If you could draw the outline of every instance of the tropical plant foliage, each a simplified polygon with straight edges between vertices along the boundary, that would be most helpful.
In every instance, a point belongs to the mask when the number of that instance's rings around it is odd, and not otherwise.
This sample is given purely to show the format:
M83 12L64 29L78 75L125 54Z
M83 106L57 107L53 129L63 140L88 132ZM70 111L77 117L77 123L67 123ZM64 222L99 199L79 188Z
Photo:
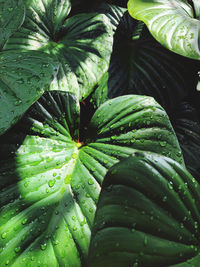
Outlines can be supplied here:
M129 0L127 9L127 1L79 0L0 0L0 265L15 267L37 266L96 267L178 266L182 267L199 266L200 184L200 111L199 107L200 39L200 3L194 0Z

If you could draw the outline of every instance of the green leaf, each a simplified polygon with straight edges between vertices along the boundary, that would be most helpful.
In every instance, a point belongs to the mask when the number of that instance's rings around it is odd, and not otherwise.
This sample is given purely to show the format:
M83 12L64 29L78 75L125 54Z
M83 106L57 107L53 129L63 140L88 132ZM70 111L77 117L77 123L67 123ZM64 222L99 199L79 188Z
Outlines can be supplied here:
M189 172L196 178L199 183L200 181L200 177L199 173L200 169L200 160L199 162L200 156L200 122L198 116L197 111L192 105L187 102L183 102L182 104L177 107L176 113L175 111L172 117L171 115L172 120L171 120L181 148L186 166Z
M146 24L154 38L164 46L170 50L183 56L195 59L200 59L200 34L199 36L200 28L200 5L198 1L194 0L189 1L181 0L148 0L129 0L128 5L128 9L130 14L136 19L141 20Z
M108 71L99 82L97 88L94 92L92 99L95 106L98 106L108 99L125 94L133 94L148 95L154 97L158 103L164 107L167 112L171 112L176 108L178 103L182 101L188 94L196 90L197 76L197 71L200 68L194 60L190 60L171 52L163 47L152 37L143 23L135 20L127 13L121 12L125 9L118 8L109 7L105 6L103 10L115 29L113 49L111 57Z
M127 8L123 8L117 5L111 5L104 2L97 8L97 12L106 15L110 21L112 27L115 32L117 28L120 20L123 16L124 14L127 10Z
M52 61L52 60L48 55L44 57L43 53L34 51L26 52L20 52L20 53L11 51L13 52L2 52L0 55L0 135L17 122L24 113L48 88L51 81L54 77L55 73L55 67L56 63Z
M200 197L200 186L190 173L175 161L171 159L157 154L144 152L136 152L129 158L117 164L110 169L104 180L97 208L89 253L89 266L93 267L110 266L121 267L122 265L127 267L138 266L169 266L189 260L188 264L197 261L199 257L199 238L200 210L199 211ZM190 259L194 257L194 261ZM190 266L186 264L182 266Z
M56 90L69 91L75 93L80 100L87 97L92 91L94 86L99 80L107 69L113 41L111 27L109 22L104 15L95 13L87 14L80 14L68 18L71 4L69 0L59 1L47 0L49 1L36 1L30 0L26 2L27 11L26 18L22 27L8 41L4 50L15 50L19 51L35 50L42 51L50 55L54 60L58 61L58 72L50 87L50 90Z
M0 181L2 189L0 193L1 206L0 213L0 228L1 246L0 261L2 265L8 263L14 267L42 265L57 266L85 266L96 207L102 182L107 171L111 166L139 150L146 150L168 155L178 160L184 165L177 140L165 111L151 98L143 96L123 96L104 103L94 114L89 124L85 139L83 141L81 129L79 132L80 114L78 99L73 94L62 92L49 92L37 101L26 114L21 121L0 139L1 144L0 165Z
M25 16L25 9L24 4L22 0L1 0L0 3L0 48L2 48L3 47L5 43L14 32L20 28L24 20Z

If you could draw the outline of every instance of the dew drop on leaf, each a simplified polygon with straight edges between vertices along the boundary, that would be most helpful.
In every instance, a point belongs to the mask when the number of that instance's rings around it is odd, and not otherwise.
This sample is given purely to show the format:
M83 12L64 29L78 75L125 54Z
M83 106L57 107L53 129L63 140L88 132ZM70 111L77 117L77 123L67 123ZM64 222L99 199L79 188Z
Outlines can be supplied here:
M144 245L147 246L148 241L146 236L144 239Z
M27 189L28 185L28 182L25 182L24 184L24 188L25 186Z
M2 239L5 239L7 235L6 231L5 233L4 231L1 235Z
M16 254L17 253L19 252L21 248L20 247L16 247L15 250Z
M92 179L90 178L88 181L89 186L90 185L93 185L94 183Z
M22 221L22 225L25 225L27 223L27 219L26 218Z
M77 154L75 153L73 153L72 156L73 159L76 159L77 158Z
M23 102L19 99L15 101L14 104L16 106L18 106Z
M53 187L56 181L54 178L53 180L49 180L48 183L49 187Z
M197 229L198 229L198 222L195 221L194 224L194 228Z
M41 244L40 248L42 249L40 250L45 250L47 246L45 242L44 244Z
M73 226L73 231L76 231L77 229L77 227L75 226Z
M165 147L167 144L167 142L165 141L161 141L160 144L161 147Z
M93 209L91 207L89 210L90 213L93 213Z

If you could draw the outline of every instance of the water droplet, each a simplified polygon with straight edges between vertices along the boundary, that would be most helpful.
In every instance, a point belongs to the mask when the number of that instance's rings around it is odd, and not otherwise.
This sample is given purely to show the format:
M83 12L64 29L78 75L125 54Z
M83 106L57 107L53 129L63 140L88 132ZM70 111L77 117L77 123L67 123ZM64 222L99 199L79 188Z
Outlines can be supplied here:
M14 104L16 106L20 105L22 103L23 102L19 99L15 101Z
M81 221L80 224L82 226L87 223L86 222L85 220L83 221Z
M70 183L70 179L71 175L66 175L65 179L64 180L65 184L69 184Z
M57 240L53 241L54 246L55 245L58 245L60 243L58 242L60 241Z
M154 219L154 217L152 216L150 216L150 220L153 221Z
M17 83L22 84L24 83L24 79L23 78L19 78L21 79L16 80Z
M94 183L92 179L90 178L88 181L89 186L90 185L93 185Z
M47 246L47 244L45 243L40 245L41 250L45 250Z
M73 231L76 231L77 229L77 227L75 226L73 226Z
M89 210L90 213L93 213L93 209L91 207Z
M16 254L17 253L19 252L21 248L20 247L16 247L15 250Z
M54 178L53 180L49 180L48 183L49 187L53 187L56 181Z
M25 225L27 223L27 219L26 218L22 221L22 225Z
M167 144L167 142L165 141L161 141L160 144L160 146L165 147Z
M195 221L194 224L194 228L197 229L198 229L198 222Z
M144 245L147 246L148 241L146 236L144 239Z
M76 159L77 158L77 154L75 153L73 153L72 156L73 159Z
M1 235L2 239L5 239L7 235L6 231L5 233L4 231Z
M24 187L26 187L27 188L29 184L30 183L26 182L24 183Z
M181 152L177 152L176 156L177 155L179 157L183 156L182 155L182 153Z
M174 183L170 182L168 183L168 187L171 191L173 188L172 184Z

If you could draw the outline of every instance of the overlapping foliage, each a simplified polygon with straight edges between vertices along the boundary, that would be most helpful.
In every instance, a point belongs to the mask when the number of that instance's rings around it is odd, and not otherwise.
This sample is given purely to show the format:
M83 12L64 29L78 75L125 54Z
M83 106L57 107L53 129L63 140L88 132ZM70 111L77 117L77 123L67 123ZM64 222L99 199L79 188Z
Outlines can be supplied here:
M199 88L198 81L200 51L199 32L200 5L196 0L129 0L127 10L127 1L114 1L44 0L40 1L32 0L0 0L0 189L0 261L2 266L24 267L29 266L104 267L137 266L199 266L199 229L200 219L199 204L200 159Z

